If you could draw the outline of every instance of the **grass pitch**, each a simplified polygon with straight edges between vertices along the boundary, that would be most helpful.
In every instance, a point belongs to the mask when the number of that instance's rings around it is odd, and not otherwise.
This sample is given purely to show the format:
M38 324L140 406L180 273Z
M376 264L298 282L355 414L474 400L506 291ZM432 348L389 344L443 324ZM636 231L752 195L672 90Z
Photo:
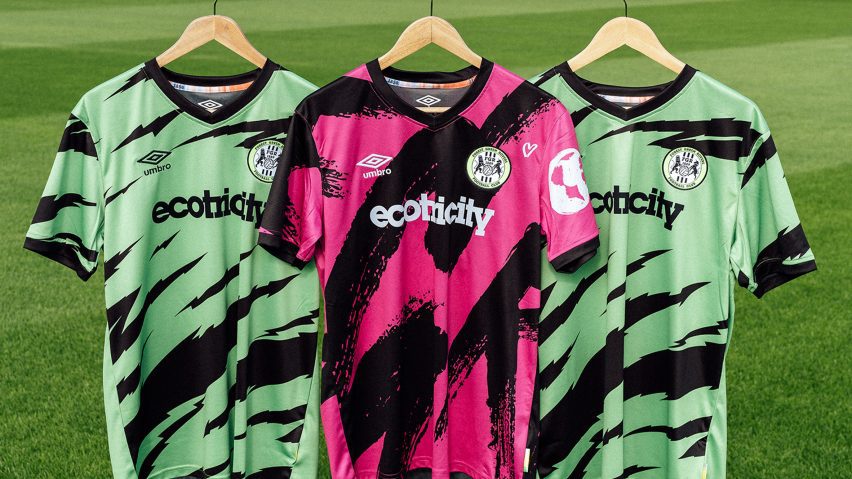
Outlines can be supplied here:
M852 278L850 246L852 163L852 81L852 2L845 0L794 1L786 0L636 0L630 2L630 14L649 23L673 54L756 100L770 123L805 230L817 257L819 271L778 289L759 302L744 291L738 292L735 333L727 364L729 391L729 477L735 479L848 477L852 464L850 447L852 372L850 289ZM21 249L22 239L42 191L67 115L83 92L166 49L194 17L211 13L210 2L162 0L90 0L62 2L43 0L4 0L0 6L0 195L0 279L0 478L105 478L110 476L101 393L101 359L105 319L101 273L84 285L72 272ZM429 13L427 1L226 1L219 1L219 13L235 17L261 52L319 85L386 51L409 21ZM578 53L604 21L623 12L619 1L482 0L455 2L437 0L434 13L451 20L475 51L527 77L540 72ZM617 52L583 70L583 75L598 81L632 85L660 83L672 75L633 53ZM220 47L207 46L174 64L176 70L202 74L236 73L247 69L246 64ZM400 65L407 68L455 69L461 63L432 47Z

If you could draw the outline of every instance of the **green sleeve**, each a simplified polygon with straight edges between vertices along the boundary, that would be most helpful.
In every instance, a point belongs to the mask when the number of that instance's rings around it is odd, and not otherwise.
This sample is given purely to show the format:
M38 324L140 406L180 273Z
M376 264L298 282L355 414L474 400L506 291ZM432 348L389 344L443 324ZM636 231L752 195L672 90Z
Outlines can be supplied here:
M75 108L66 125L56 157L46 186L26 235L24 247L56 261L74 270L81 279L86 280L93 274L97 266L99 251L103 243L104 197L102 172L96 148L96 140L88 126L85 108L82 101Z
M737 209L736 225L730 258L733 271L740 285L747 288L759 298L768 291L797 277L816 269L813 253L804 232L794 205L774 142L763 117L758 110L754 111L753 128L761 133L750 155L739 162L739 172L741 180Z

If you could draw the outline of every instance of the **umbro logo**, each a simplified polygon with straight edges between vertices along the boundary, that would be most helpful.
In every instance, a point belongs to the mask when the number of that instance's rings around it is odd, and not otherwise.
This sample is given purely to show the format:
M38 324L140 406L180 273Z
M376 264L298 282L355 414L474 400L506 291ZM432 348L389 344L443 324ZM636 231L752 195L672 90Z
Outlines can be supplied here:
M156 165L163 161L172 152L157 150L153 150L137 161L139 163L144 163L149 164Z
M209 112L213 112L224 105L211 99L208 99L198 103L198 105L205 109Z
M153 150L137 161L139 163L154 165L152 168L149 168L144 171L145 175L155 174L170 169L171 164L159 165L165 158L169 156L171 152L158 150Z
M377 154L373 153L364 158L357 163L357 167L358 166L377 169L381 167L391 161L392 161L393 157Z
M393 160L393 157L372 153L355 164L361 167L374 169L373 170L362 174L363 178L370 178L387 175L392 172L390 168L383 169L383 167Z
M430 95L426 95L416 99L416 102L428 107L436 104L442 101L441 99Z

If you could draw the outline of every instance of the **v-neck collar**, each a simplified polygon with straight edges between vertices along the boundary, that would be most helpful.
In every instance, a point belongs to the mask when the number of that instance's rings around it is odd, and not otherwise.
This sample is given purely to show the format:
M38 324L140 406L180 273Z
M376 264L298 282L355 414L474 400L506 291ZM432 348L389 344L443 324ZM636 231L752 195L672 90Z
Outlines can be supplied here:
M453 72L422 72L401 70L391 67L381 70L377 58L366 64L373 85L380 96L396 110L402 114L433 129L439 128L456 119L463 112L477 99L487 83L493 68L493 63L483 58L480 68L472 66ZM386 77L406 81L426 83L452 83L467 80L475 76L474 80L462 97L448 110L436 115L432 115L420 110L402 99L387 82Z
M178 73L159 66L154 58L146 62L144 67L148 76L152 79L161 91L182 111L197 119L209 124L214 124L229 118L241 110L262 92L274 72L282 67L268 59L262 68L236 75L228 76L198 76ZM215 111L211 112L192 102L177 91L170 81L203 86L222 86L243 83L251 81L251 85L231 102Z
M574 91L593 106L609 114L625 121L629 121L649 113L661 107L667 103L685 88L697 71L687 64L673 81L659 85L643 87L628 87L609 85L592 82L579 76L568 66L566 61L555 67L555 70ZM619 106L601 97L600 94L619 96L653 96L649 100L628 109Z

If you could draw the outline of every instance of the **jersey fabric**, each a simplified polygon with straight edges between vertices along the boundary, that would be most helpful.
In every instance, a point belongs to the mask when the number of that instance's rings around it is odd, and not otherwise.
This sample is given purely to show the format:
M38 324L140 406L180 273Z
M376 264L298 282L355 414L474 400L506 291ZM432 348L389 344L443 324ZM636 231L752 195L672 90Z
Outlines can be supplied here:
M322 415L334 479L421 477L515 478L522 476L533 408L541 238L546 236L549 259L557 269L571 270L594 254L598 239L569 113L553 97L490 61L455 73L409 72L380 68L375 60L340 78L305 100L295 113L282 167L275 178L261 229L260 242L285 261L300 265L314 256L324 289L326 333L323 345ZM452 104L444 113L431 114L414 107Z
M111 459L115 478L262 478L315 477L318 459L318 388L317 325L319 290L312 265L301 272L256 247L257 229L295 105L316 87L272 62L253 72L233 77L191 77L160 69L153 60L104 83L84 95L68 121L52 171L24 245L73 269L83 280L92 276L98 264L99 250L103 248L107 318L103 378Z
M814 258L799 221L770 132L758 108L750 100L689 66L670 84L645 88L623 88L592 83L577 76L564 63L533 80L571 109L589 181L590 197L601 232L601 252L571 277L545 269L544 292L547 297L540 323L540 388L541 439L538 457L540 477L554 478L718 479L725 477L726 415L724 364L734 313L733 291L736 282L759 297L776 286L815 269Z

